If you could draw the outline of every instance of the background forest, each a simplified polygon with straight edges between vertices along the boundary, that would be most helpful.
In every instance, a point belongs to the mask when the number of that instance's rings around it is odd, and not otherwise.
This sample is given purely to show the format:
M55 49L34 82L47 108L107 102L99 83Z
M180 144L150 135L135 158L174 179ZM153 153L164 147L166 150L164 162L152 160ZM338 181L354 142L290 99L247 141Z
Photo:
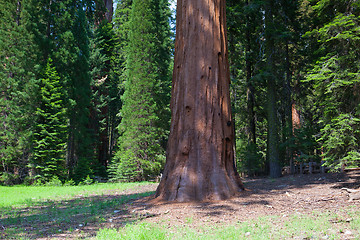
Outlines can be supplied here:
M56 183L76 184L102 180L121 181L137 181L153 179L160 174L165 162L165 153L170 122L170 100L174 37L174 16L168 0L118 0L114 12L112 1L100 0L57 1L53 0L0 0L0 183L6 185ZM280 176L282 167L310 161L321 162L335 171L343 166L360 167L360 1L348 0L227 0L227 20L232 102L235 119L237 167L242 174Z

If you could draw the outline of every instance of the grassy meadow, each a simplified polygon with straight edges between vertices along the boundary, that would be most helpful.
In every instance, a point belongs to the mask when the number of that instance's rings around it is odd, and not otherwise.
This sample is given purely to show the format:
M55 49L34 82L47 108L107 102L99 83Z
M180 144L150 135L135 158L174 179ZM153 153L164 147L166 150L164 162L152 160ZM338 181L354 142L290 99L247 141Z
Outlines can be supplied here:
M155 193L146 189L154 183L145 182L143 183L108 183L78 186L26 186L0 187L0 239L96 239L100 240L115 239L177 239L181 240L206 239L347 239L347 234L351 234L351 239L360 239L360 210L355 206L350 206L335 213L330 211L316 212L309 214L295 214L291 216L268 216L234 222L230 224L219 221L217 223L205 222L200 218L188 216L182 224L176 222L176 219L171 221L160 218L157 222L145 220L126 208L126 204L135 199ZM109 226L109 221L115 210L121 221Z
M8 187L0 186L0 239L35 239L45 237L65 232L81 231L80 228L90 224L100 224L107 221L107 215L114 211L124 211L124 204L135 199L153 194L155 192L140 192L141 187L154 183L144 182L142 183L101 183L89 185L71 186L16 186Z

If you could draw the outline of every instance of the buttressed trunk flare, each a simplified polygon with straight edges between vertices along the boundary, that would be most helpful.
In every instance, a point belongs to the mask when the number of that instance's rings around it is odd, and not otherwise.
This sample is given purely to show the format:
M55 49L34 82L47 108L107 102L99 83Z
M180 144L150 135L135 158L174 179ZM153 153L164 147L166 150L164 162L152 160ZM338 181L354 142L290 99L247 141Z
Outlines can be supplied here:
M155 195L160 200L184 202L191 201L223 200L234 196L244 188L235 167L234 137L234 124L231 111L229 87L230 79L227 48L226 27L225 0L177 0L177 18L174 67L171 104L172 116L170 133L167 151L167 160L163 176Z

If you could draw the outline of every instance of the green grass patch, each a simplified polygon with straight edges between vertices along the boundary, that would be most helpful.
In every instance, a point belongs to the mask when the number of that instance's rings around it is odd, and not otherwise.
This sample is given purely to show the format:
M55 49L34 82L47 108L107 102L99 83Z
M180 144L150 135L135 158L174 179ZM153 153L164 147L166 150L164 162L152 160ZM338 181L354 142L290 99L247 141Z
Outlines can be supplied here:
M199 240L216 239L252 239L256 240L261 239L328 239L351 238L360 239L360 211L350 208L339 212L341 214L328 213L319 213L315 212L310 215L295 214L289 217L271 216L261 217L256 219L229 225L220 224L210 224L208 223L200 224L195 221L179 226L169 226L165 223L141 223L127 225L125 228L117 229L102 229L98 232L96 240L115 239L130 239L134 240L147 239L191 240L195 239Z
M91 185L69 186L11 186L13 187L0 186L0 209L4 207L15 207L23 205L31 206L36 203L45 201L50 200L63 200L70 199L76 196L82 195L83 196L107 194L115 194L116 192L120 192L124 190L134 188L145 185L152 184L148 182L142 182L140 183L100 183Z
M23 239L44 237L63 232L70 232L88 225L90 223L100 224L106 221L114 214L114 210L121 211L125 211L124 204L135 199L153 194L155 192L142 192L138 189L142 186L152 184L148 182L142 183L112 183L77 186L59 186L55 187L43 186L28 186L0 187L0 239ZM125 192L129 189L134 189L139 193L129 194ZM125 219L124 221L133 221L135 219Z

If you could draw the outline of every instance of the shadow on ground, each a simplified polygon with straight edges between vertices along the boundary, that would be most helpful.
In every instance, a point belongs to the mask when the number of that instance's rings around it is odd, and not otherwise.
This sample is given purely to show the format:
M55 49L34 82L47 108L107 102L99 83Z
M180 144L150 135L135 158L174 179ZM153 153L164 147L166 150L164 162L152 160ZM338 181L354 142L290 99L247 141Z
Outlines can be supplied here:
M245 178L243 181L247 191L243 191L237 197L224 201L219 201L199 203L184 203L164 202L148 201L152 198L139 199L133 206L133 210L141 212L146 211L160 214L173 215L177 217L187 213L193 212L202 217L214 216L239 215L238 211L249 212L256 212L257 215L266 214L283 214L283 212L303 211L307 211L313 209L321 209L336 206L348 205L347 200L347 196L341 188L345 187L350 188L360 188L360 170L346 173L306 174L289 175L276 179L260 177L258 178Z
M68 239L70 235L73 237L80 238L94 236L100 227L108 227L113 225L119 227L146 217L130 211L126 210L126 203L155 193L152 191L134 194L110 195L93 196L85 197L81 196L70 200L55 201L51 200L36 203L30 207L16 208L0 208L0 239L28 239L51 238Z

